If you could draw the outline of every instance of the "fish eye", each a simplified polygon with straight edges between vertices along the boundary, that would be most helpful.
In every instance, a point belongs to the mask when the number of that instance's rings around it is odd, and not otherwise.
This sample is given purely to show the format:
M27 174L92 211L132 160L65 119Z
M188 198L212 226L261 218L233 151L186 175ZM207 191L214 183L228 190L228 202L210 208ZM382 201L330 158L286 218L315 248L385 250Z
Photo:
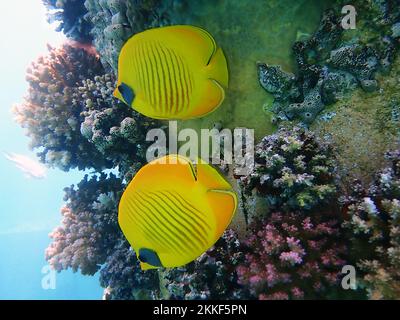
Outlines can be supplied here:
M118 87L118 90L121 94L124 100L127 105L131 106L134 99L135 95L132 89L126 84L122 82Z

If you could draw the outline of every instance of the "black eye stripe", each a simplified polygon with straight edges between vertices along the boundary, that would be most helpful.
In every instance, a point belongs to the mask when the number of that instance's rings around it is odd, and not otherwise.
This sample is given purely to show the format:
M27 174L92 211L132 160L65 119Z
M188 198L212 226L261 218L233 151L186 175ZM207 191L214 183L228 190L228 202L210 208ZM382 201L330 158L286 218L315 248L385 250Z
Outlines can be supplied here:
M131 106L135 96L134 92L129 86L122 82L117 88L120 93L121 94L124 101L127 105Z
M160 260L158 255L154 250L146 248L141 248L139 251L138 259L142 262L145 263L147 263L155 267L161 267L163 266Z

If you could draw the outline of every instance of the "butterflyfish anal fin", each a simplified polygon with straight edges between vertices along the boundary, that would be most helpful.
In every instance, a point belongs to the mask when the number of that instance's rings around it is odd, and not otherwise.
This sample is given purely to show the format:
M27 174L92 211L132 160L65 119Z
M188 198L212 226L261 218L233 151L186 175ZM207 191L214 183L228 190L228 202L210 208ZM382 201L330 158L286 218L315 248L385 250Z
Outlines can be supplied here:
M146 270L157 269L158 267L153 266L147 263L141 262L140 263L141 270L146 271Z

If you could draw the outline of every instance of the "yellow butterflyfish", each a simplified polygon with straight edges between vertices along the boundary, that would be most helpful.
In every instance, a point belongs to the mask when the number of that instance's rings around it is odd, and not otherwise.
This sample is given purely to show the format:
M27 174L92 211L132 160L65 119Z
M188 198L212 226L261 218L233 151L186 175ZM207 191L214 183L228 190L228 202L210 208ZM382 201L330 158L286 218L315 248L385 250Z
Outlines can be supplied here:
M211 247L217 241L228 226L235 212L237 205L237 196L228 182L210 165L199 160L195 168L190 159L177 155L170 155L154 160L140 169L122 195L119 206L118 221L121 228L130 245L134 248L143 270L161 267L175 267L184 265L194 260Z
M186 25L178 25L151 29L134 35L125 43L120 53L118 63L118 78L117 87L114 92L114 96L144 115L157 119L189 119L203 116L211 112L220 106L225 96L225 90L228 86L228 71L226 59L222 50L208 32L198 27Z

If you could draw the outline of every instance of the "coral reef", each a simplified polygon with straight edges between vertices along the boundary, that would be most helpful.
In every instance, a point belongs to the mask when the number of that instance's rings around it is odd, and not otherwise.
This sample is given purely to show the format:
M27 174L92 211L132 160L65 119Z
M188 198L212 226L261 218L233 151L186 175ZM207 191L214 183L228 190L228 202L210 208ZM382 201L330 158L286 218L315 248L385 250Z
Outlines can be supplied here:
M91 40L90 31L92 26L84 18L87 11L84 5L84 0L42 0L48 11L48 23L59 22L59 24L56 31L62 31L67 37L80 42L89 43Z
M336 188L333 180L335 167L332 158L332 151L329 145L319 139L311 132L299 127L291 128L282 128L276 133L266 137L255 147L255 165L247 176L240 177L240 183L246 194L250 195L254 188L267 199L270 209L290 212L294 210L301 210L308 211L326 205L335 196Z
M112 174L107 175L103 173L98 176L95 175L89 178L87 174L76 187L65 188L65 198L66 204L61 210L63 217L61 224L50 235L53 241L46 250L46 259L53 268L59 272L70 268L75 272L79 270L82 274L92 275L100 270L100 284L106 289L105 298L110 300L119 299L156 299L159 295L158 271L150 270L145 272L141 271L136 255L120 230L117 219L118 213L118 204L124 188L123 181Z
M391 164L377 175L375 180L367 190L357 180L353 185L352 193L342 199L344 211L348 216L348 220L343 224L350 230L353 246L353 255L359 260L357 265L362 271L361 282L366 288L371 299L398 299L400 292L400 189L400 150L386 153L386 158Z
M335 178L336 168L331 145L303 127L293 127L281 127L275 134L264 137L255 149L255 165L247 176L240 177L240 183L243 193L242 200L245 204L254 197L254 192L267 201L267 207L259 210L248 210L249 234L242 244L246 259L237 267L238 281L249 291L252 298L263 299L317 299L337 297L342 294L340 287L341 270L347 260L347 249L344 244L341 226L341 217L337 201L337 188Z
M113 249L123 236L119 228L117 220L118 203L123 191L122 181L112 174L107 175L103 173L99 176L93 176L89 178L86 174L84 179L78 184L76 190L73 185L65 190L64 200L67 204L60 210L63 218L60 226L55 229L50 235L53 241L46 250L46 259L53 268L58 271L64 270L70 268L75 272L79 269L82 274L86 274L93 275L100 269L101 265L105 263L107 258L113 254Z
M159 123L140 115L113 97L119 51L127 39L137 32L174 22L203 25L214 34L226 52L237 76L232 78L231 97L226 98L233 112L222 111L209 119L217 129L250 120L269 132L274 126L262 122L251 106L263 95L256 96L257 83L252 83L254 63L267 45L275 52L271 63L281 64L287 57L276 43L290 30L284 26L265 42L259 40L264 31L256 26L263 17L271 17L271 24L288 24L306 1L300 1L275 21L273 16L253 15L260 7L253 1L246 2L254 25L243 19L242 5L223 0L219 5L230 18L220 23L220 13L206 14L200 9L215 11L215 4L181 0L43 0L48 10L49 22L60 21L59 30L75 41L58 48L49 48L49 54L35 62L28 71L29 94L23 103L14 108L17 120L26 131L42 162L66 171L73 168L94 170L76 186L66 187L61 225L50 234L52 241L46 251L46 259L56 271L71 269L89 276L99 272L105 299L323 299L353 296L341 290L340 283L342 265L357 262L361 285L372 299L394 299L400 296L399 250L400 178L400 151L390 152L382 162L382 153L397 142L400 131L399 61L396 57L400 41L400 8L398 0L354 0L358 13L357 30L343 31L339 14L333 10L326 11L315 33L294 43L292 48L296 66L293 74L276 65L257 63L260 85L275 98L269 107L274 114L273 122L281 124L276 134L264 137L256 147L255 163L248 175L239 177L240 204L245 212L249 229L239 237L229 228L213 247L192 263L179 268L141 271L134 252L120 230L117 220L118 203L126 184L145 162L145 132ZM371 186L367 190L368 176L387 163L392 164L379 173ZM338 203L338 189L348 195L341 198L342 213ZM187 121L185 125L200 128L204 123ZM276 2L268 2L265 12L273 11ZM113 168L118 176L103 173L106 168ZM234 168L221 164L226 173L231 174ZM293 126L286 120L303 122L302 126ZM293 31L304 27L292 23ZM361 177L361 182L352 183L354 177ZM352 251L344 243L350 239ZM238 96L252 98L241 101Z
M157 270L151 270L143 271L140 269L139 262L136 257L136 254L125 239L121 240L114 248L112 253L107 258L105 264L100 271L100 285L105 288L105 296L106 300L118 300L155 299L159 297L159 278Z
M354 3L358 10L359 18L368 28L372 28L380 27L380 29L378 28L378 32L384 32L392 28L394 24L398 22L400 18L400 13L398 10L399 0L355 0ZM339 1L340 4L345 3L345 1Z
M96 76L92 79L83 80L81 85L77 89L74 95L74 99L82 105L82 115L85 120L81 123L80 130L82 136L89 140L107 160L111 162L113 167L118 167L122 177L129 172L127 179L130 180L132 173L139 169L146 161L145 154L148 144L145 140L145 134L151 127L155 127L157 123L155 120L145 117L139 114L134 110L113 97L113 91L116 84L116 80L112 74L105 74L100 76Z
M325 212L317 214L305 216L298 212L288 213L279 213L275 212L265 220L255 221L250 225L251 235L244 243L245 261L236 268L240 283L248 288L252 298L257 298L263 300L304 299L326 299L333 296L340 288L341 269L345 264L346 248L341 242L340 222Z
M296 42L293 46L293 52L296 60L298 71L297 75L291 74L281 71L279 77L271 77L271 72L278 67L265 64L258 64L258 72L260 82L264 89L273 95L275 100L272 106L271 111L276 114L272 121L290 120L299 119L306 123L311 123L315 118L324 108L326 103L322 98L329 96L323 94L322 88L326 88L325 81L332 78L329 74L327 68L323 68L318 62L327 58L327 52L335 46L341 35L342 29L338 18L332 9L325 12L320 24L319 28L310 39ZM338 95L343 91L341 87L337 86L331 87L335 84L342 84L330 81L331 91ZM277 94L276 90L271 90L271 88L281 88L280 92Z
M362 7L364 12L362 16L365 21L357 27L371 36L367 39L363 39L357 35L352 38L344 33L341 24L341 19L333 9L325 11L318 29L309 39L295 42L293 46L293 51L297 66L297 74L286 73L276 66L271 66L262 63L258 63L258 73L261 86L267 91L272 94L275 100L270 109L275 115L272 121L298 120L309 125L326 107L351 92L359 85L365 92L375 92L379 86L376 77L377 72L388 73L394 60L399 44L396 25L399 21L400 13L397 6L393 6L391 0L381 1L382 19L367 20L370 13L376 11L377 2L372 6L357 3L357 8ZM391 28L384 28L383 25L389 25Z
M88 12L84 18L91 23L93 27L91 33L94 39L94 44L100 55L104 66L108 66L116 72L119 52L126 40L134 34L150 28L166 24L165 9L170 1L165 1L161 2L156 0L130 0L126 1L116 0L103 1L91 0L85 0L85 6Z
M60 49L50 48L49 55L40 59L32 65L27 77L30 85L29 94L24 103L14 108L17 121L27 130L27 134L31 137L31 148L38 148L45 147L38 154L42 162L50 166L59 168L66 171L76 167L80 169L91 168L98 170L119 166L122 175L128 174L127 179L145 162L145 153L146 148L145 135L146 130L156 125L155 121L142 116L113 97L112 93L116 82L113 74L104 74L104 70L97 58L86 50L69 45L65 45Z
M164 285L168 292L170 299L245 299L247 296L247 292L237 281L236 267L243 262L244 257L242 253L240 244L236 234L232 230L228 229L214 246L193 262L183 267L164 270Z
M346 71L355 76L365 91L375 91L378 86L377 81L373 77L378 67L378 54L370 47L363 46L356 44L341 47L335 50L331 51L329 62L333 67Z
M83 111L82 106L74 98L74 89L80 85L81 81L91 78L102 73L103 69L98 58L85 50L66 44L59 48L50 47L47 56L42 57L32 64L28 70L27 79L29 86L28 94L23 103L14 107L14 112L16 116L16 120L26 131L31 140L30 147L39 150L38 155L42 162L52 167L57 167L65 171L74 168L84 169L90 167L98 169L105 167L107 163L93 145L80 134L80 124L83 120L81 113Z

